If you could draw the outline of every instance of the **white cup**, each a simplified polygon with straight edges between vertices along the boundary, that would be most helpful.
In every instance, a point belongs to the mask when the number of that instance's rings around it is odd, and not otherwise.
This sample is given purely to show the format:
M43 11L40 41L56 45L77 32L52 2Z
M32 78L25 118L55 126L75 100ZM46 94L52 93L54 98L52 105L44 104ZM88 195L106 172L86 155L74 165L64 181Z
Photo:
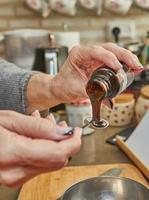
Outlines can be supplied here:
M49 1L37 0L26 0L27 5L31 8L36 11L40 14L43 15L41 16L45 18L48 17L50 15L51 11L50 5Z
M50 3L51 9L57 12L64 14L68 14L72 16L74 16L76 13L76 6L77 0L50 0Z
M149 0L135 0L136 5L138 5L140 7L145 9L149 9Z
M80 45L80 33L78 32L54 32L55 38L57 44L63 46L67 46L69 50L70 51L74 46L79 45Z
M68 117L68 122L69 126L74 127L82 127L84 124L85 119L93 117L92 116L92 109L91 104L79 105L68 104L67 106L66 104L66 109ZM94 133L94 130L90 128L86 127L83 131L83 135L87 135L92 133L93 131Z
M120 14L126 14L129 10L133 2L132 0L105 0L104 2L104 6L107 10Z
M80 0L80 4L85 8L89 9L93 9L96 5L96 0Z
M97 12L98 16L99 15L102 13L103 1L104 0L80 0L80 2L81 6L82 6L87 9L92 10L96 12Z

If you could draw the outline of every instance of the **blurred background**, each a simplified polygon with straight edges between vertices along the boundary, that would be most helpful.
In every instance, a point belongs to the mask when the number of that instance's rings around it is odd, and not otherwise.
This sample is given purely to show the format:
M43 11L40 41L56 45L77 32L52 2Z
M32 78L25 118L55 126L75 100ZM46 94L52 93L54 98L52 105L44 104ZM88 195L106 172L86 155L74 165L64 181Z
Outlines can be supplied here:
M33 70L38 70L53 75L57 74L60 68L65 61L69 52L74 45L85 44L94 44L98 45L104 42L114 42L123 47L128 49L139 57L140 61L145 68L144 72L138 76L126 92L130 94L117 100L119 108L116 113L109 115L110 111L106 110L102 110L103 116L109 120L111 126L100 140L102 145L95 144L102 135L94 135L83 139L84 144L80 154L73 159L70 164L72 165L105 163L130 162L126 156L114 147L110 147L104 144L106 137L110 137L134 122L135 115L138 123L140 121L149 107L149 36L149 0L60 0L0 0L0 56L15 64L22 69ZM67 105L66 111L64 105L54 108L54 111L57 111L56 116L57 120L64 117L67 112L70 126L82 126L84 117L91 116L91 104L87 101L74 105ZM11 190L1 186L0 189L0 200L17 200L18 190ZM109 148L109 157L101 159L100 152L106 152ZM89 129L83 134L89 134L94 131ZM90 153L85 146L85 145L90 146ZM122 118L121 122L117 121ZM98 151L98 157L96 153Z

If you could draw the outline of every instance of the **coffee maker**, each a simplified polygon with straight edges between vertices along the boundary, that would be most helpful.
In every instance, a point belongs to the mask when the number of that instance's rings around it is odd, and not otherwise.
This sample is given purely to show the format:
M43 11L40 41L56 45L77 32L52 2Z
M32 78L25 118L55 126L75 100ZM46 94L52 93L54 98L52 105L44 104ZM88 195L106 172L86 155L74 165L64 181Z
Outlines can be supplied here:
M60 46L56 45L54 34L53 36L51 33L50 38L50 43L49 47L43 48L36 48L35 51L35 58L33 66L33 70L40 71L51 75L55 75L57 74L64 63L68 56L68 47L64 46Z

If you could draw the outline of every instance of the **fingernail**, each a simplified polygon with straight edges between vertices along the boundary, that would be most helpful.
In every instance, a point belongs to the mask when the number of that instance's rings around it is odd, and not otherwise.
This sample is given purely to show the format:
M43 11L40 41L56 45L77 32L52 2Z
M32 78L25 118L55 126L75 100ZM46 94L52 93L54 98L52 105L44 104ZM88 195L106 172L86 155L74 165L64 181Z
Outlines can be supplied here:
M144 69L143 65L141 65L137 66L141 69Z
M134 65L139 68L144 68L142 64L140 62L138 58L134 58L133 61L134 61Z
M57 126L56 129L56 133L60 135L72 135L73 133L73 128L71 127L65 127Z
M70 135L72 135L74 133L74 129L70 129L69 131L64 134L65 136Z
M138 65L136 70L141 72L142 70L143 72L144 68L142 65Z

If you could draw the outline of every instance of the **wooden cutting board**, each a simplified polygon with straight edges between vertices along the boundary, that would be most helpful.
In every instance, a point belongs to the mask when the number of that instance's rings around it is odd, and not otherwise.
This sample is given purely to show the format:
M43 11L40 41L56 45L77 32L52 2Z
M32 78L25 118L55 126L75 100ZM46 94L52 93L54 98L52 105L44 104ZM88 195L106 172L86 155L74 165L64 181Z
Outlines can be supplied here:
M97 165L89 166L71 167L67 167L61 170L54 172L46 174L41 175L36 177L30 181L28 182L23 186L19 196L18 200L55 200L61 196L68 187L77 182L84 179L92 177L98 176L108 170L114 168L122 168L123 170L121 175L119 176L127 177L135 180L147 186L149 186L147 182L144 178L143 176L137 168L132 165L128 164L113 164L109 165Z

